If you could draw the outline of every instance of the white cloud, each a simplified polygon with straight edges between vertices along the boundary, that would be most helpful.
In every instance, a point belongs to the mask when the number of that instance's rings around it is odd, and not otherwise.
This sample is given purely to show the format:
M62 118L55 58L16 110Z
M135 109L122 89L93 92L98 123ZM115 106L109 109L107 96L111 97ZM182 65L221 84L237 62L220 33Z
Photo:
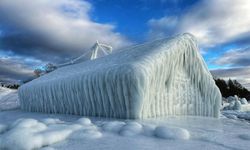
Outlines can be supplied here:
M221 56L212 61L214 63L218 65L222 65L239 66L250 66L250 48L241 48L239 49L233 49L226 52Z
M26 62L31 60L25 60L25 61L24 63L21 57L0 57L0 68L1 72L0 76L0 80L25 80L34 76L33 73L33 69L31 69L25 62Z
M32 76L34 67L42 65L48 61L55 63L74 57L84 52L83 51L89 49L97 40L110 45L115 49L131 44L131 42L122 35L115 31L115 26L111 24L98 23L90 19L90 13L92 9L92 5L90 3L83 0L0 0L0 39L2 44L0 46L0 71L1 69L0 78L3 79L24 79ZM11 49L12 53L7 54Z
M152 37L163 36L160 34L164 33L164 37L165 36L169 36L169 33L177 34L185 32L189 32L195 35L199 41L200 44L205 47L210 47L219 44L231 41L250 34L250 0L212 0L206 1L204 0L183 13L179 18L178 16L178 21L173 25L171 25L171 28L165 28L172 24L172 18L176 16L165 16L159 19L151 19L149 22L149 27L151 28L148 35ZM156 30L155 26L159 26Z
M53 1L49 0L0 0L0 17L2 23L12 27L19 31L23 32L27 35L33 36L33 38L37 38L44 43L53 49L60 49L68 51L81 51L92 46L95 41L98 40L105 43L110 44L115 48L118 48L126 45L130 43L126 38L119 33L114 31L116 26L109 24L98 23L93 21L89 16L89 12L91 9L91 4L85 1L79 0L57 0Z
M30 78L34 76L33 70L38 67L45 64L46 63L48 63L34 57L30 57L26 56L16 55L11 51L1 51L0 49L0 69L1 71L0 76L0 80L16 80L14 79L24 80L28 78Z

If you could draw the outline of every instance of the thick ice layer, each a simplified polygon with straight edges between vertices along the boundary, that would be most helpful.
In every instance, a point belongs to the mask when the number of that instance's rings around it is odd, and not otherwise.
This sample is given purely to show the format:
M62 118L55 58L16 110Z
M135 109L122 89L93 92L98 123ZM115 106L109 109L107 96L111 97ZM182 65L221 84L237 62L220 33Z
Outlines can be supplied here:
M197 44L192 35L188 34L184 34L173 38L160 40L130 47L120 52L98 59L60 68L28 83L19 88L19 96L22 110L52 113L61 113L94 116L125 118L142 118L155 117L169 115L192 115L211 116L218 117L221 100L221 95L212 78L198 50Z

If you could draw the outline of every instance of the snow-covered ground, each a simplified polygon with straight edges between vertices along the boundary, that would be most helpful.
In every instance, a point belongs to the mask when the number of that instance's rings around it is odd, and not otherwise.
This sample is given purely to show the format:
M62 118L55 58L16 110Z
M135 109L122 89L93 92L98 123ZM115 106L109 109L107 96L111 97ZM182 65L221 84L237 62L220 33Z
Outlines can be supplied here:
M14 109L18 108L20 104L19 103L17 92L16 90L8 89L9 88L0 87L0 111Z
M237 112L245 112L250 111L250 105L246 99L247 98L239 98L239 97L235 95L236 96L230 96L226 98L223 98L223 102L222 100L223 104L222 109L225 110L235 110Z
M228 118L230 119L234 119L238 120L236 119L246 120L250 122L250 112L248 111L249 112L239 111L235 110L237 111L231 110L224 110L226 111L222 111L222 114Z
M219 119L199 117L168 117L156 119L134 120L102 119L104 118L88 118L80 116L53 114L49 114L25 112L18 109L14 110L5 110L0 112L0 149L14 149L18 150L41 149L46 150L61 149L70 150L87 149L91 150L108 149L120 150L137 149L159 150L174 149L211 149L222 150L226 149L233 150L250 150L250 123L246 120L249 113L236 111L224 111ZM0 98L1 108L7 107L12 109L18 107L18 101L16 92L5 89L1 89ZM7 100L11 100L11 104Z

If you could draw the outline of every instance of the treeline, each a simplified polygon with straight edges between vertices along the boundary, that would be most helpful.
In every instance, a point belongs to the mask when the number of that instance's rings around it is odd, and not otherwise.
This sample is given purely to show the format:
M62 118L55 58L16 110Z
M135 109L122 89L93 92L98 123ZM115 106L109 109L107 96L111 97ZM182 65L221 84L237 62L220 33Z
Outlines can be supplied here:
M223 97L227 97L236 95L242 98L246 98L246 99L250 100L250 92L244 87L236 80L232 80L230 79L227 81L226 81L222 79L214 79L216 84L220 90L221 93Z
M1 87L4 87L12 89L18 89L20 85L18 84L0 84Z

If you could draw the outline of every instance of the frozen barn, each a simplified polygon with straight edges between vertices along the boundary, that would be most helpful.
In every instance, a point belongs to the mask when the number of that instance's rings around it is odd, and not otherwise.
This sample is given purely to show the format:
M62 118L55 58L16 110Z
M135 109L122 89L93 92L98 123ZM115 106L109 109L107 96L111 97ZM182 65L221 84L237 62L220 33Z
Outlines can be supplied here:
M163 39L127 48L122 51L97 59L63 67L25 84L19 88L19 96L22 110L41 112L73 114L91 116L111 117L120 118L141 118L156 117L170 115L194 115L218 117L221 100L221 95L202 57L199 52L196 42L192 35L188 34L184 34L173 38Z

